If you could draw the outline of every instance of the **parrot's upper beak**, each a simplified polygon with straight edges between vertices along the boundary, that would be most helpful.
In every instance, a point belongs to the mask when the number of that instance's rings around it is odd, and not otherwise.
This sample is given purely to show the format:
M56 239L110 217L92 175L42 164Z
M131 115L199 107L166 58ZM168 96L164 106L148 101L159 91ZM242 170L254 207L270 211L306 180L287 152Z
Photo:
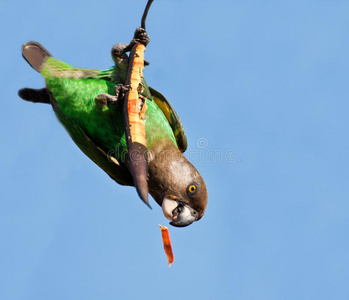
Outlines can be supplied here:
M162 204L162 208L164 216L168 219L171 220L170 224L176 227L183 227L187 226L191 224L198 219L198 215L199 215L194 209L188 206L188 205L177 200L175 200L171 199L176 197L165 197L163 200Z

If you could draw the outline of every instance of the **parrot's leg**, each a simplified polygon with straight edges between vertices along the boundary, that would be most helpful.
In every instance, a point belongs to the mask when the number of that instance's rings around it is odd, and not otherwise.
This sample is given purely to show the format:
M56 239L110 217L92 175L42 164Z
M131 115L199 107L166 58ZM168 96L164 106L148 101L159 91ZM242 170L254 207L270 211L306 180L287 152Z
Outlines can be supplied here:
M125 85L121 84L117 84L114 88L115 92L115 96L109 94L103 93L98 95L95 99L96 104L100 107L102 108L107 106L109 104L108 103L116 105L119 107L122 107L124 101L124 97L127 91L129 91L130 87L130 86Z
M134 33L134 37L129 44L121 44L121 43L114 45L111 51L112 57L115 63L117 71L118 76L115 83L120 82L125 82L126 76L127 74L129 58L126 53L127 52L131 51L131 50L135 44L140 43L145 46L150 42L150 38L144 28L138 27ZM122 107L125 94L130 88L130 86L119 83L114 88L115 92L115 96L104 93L99 95L95 98L95 102L97 106L102 108L107 106L108 103L111 103L120 107ZM144 61L144 65L149 65L150 62Z
M145 46L150 42L150 38L147 32L143 28L139 27L140 28L137 28L134 34L134 37L129 44L124 44L120 43L113 46L111 53L112 53L112 57L115 63L120 66L122 64L128 63L128 57L126 53L131 51L131 50L136 43L140 43L144 45ZM145 65L149 65L149 62L145 60L144 63Z
M115 93L115 97L118 98L118 99L123 101L124 98L126 93L131 89L130 85L117 84L114 88Z
M130 52L134 45L137 43L143 44L146 47L149 42L150 42L150 38L148 34L145 30L144 28L138 27L135 32L133 38L129 44L122 44L120 43L113 46L112 51L112 56L115 62L116 57L117 58L119 62L122 58L123 60L126 52Z
M50 104L50 99L49 94L46 88L39 89L23 88L18 91L18 95L24 100L29 101L36 103L45 103Z

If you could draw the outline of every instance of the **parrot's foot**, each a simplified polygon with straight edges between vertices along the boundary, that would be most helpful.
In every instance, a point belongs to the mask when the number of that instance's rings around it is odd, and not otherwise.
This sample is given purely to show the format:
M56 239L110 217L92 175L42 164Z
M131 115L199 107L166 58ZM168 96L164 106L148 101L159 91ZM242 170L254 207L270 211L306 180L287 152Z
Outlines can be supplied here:
M138 27L135 32L134 37L129 44L125 44L119 43L113 46L111 52L112 57L115 63L120 65L121 64L125 65L126 67L128 64L128 57L126 53L131 51L133 47L136 43L140 43L144 45L145 46L149 43L150 39L149 35L147 33L144 28ZM149 65L148 61L144 60L144 65Z
M148 34L143 27L138 27L136 30L132 40L128 45L123 45L126 47L122 49L123 51L123 53L128 52L130 52L135 44L139 43L144 45L146 47L150 41L150 38ZM150 63L145 60L144 63L144 65L148 66L149 64ZM116 45L113 47L114 48Z
M128 57L126 53L130 51L132 47L131 46L133 45L129 44L124 44L121 43L117 44L112 47L111 54L113 59L116 64L121 65L121 64L127 67L128 65ZM149 64L149 62L145 60L144 61L144 65L148 66Z
M140 27L139 27L135 30L133 41L132 39L131 44L134 43L140 43L144 45L145 47L150 42L150 38L148 34L144 28Z
M138 27L135 32L134 35L133 39L131 40L130 44L126 45L126 47L124 51L128 52L132 50L133 46L137 43L143 44L145 47L150 42L150 38L148 34L145 30L144 28Z
M148 34L143 27L138 27L135 32L133 40L130 43L130 51L134 45L134 44L138 43L142 44L146 47L149 42L150 42L150 38ZM149 62L145 60L144 61L144 65L147 66L149 65Z
M101 108L107 107L108 103L115 105L119 106L117 107L122 107L125 95L130 88L131 87L127 85L117 84L114 88L115 92L115 96L109 94L103 93L98 95L95 99L95 103Z
M130 89L131 88L130 85L117 84L114 88L115 93L115 97L123 102L123 100L125 96L125 95Z
M148 34L145 30L144 28L138 27L135 32L133 38L129 44L122 44L120 43L113 46L112 51L112 55L115 56L119 56L117 57L123 56L126 52L130 52L135 44L138 43L143 44L145 47L150 42L150 38Z

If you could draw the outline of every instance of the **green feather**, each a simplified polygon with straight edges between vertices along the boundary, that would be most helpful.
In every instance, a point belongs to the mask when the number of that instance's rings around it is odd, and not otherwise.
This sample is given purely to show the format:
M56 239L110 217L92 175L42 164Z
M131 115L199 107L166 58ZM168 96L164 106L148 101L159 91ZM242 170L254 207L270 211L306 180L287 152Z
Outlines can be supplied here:
M111 155L120 163L128 165L127 156L127 149L123 124L122 110L117 106L110 104L106 107L102 109L96 104L95 99L97 95L104 93L114 95L114 87L116 83L103 79L111 76L115 69L113 68L104 71L81 69L75 68L67 64L50 56L46 61L41 72L46 81L46 85L56 102L53 106L57 116L77 144L80 148L78 135L81 133L76 131L76 125L93 141L95 145L106 153ZM176 139L169 123L162 111L152 99L148 98L146 100L147 110L145 114L147 147L150 151L155 143L161 139L167 139L172 141L176 146ZM95 153L87 154L93 161Z

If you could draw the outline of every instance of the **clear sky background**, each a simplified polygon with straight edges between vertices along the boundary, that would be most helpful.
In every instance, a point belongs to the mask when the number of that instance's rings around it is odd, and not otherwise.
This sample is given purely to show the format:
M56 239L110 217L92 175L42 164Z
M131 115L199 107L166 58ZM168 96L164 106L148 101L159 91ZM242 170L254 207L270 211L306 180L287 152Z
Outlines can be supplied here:
M146 59L151 62L144 72L148 83L163 93L173 104L182 120L189 142L188 157L203 175L208 189L209 201L205 217L187 228L169 227L176 261L168 268L158 225L168 223L157 204L151 199L152 211L143 204L133 188L118 186L76 147L48 105L23 102L16 94L21 87L43 88L44 80L21 58L21 45L30 40L39 41L56 57L77 67L103 69L111 66L110 50L114 43L129 42L140 20L146 0L65 1L22 1L2 0L0 7L1 56L0 165L1 201L0 218L0 299L269 299L349 299L349 96L349 2L345 0L273 1L237 0L183 1L155 0L148 16L147 29L152 39L146 51Z

